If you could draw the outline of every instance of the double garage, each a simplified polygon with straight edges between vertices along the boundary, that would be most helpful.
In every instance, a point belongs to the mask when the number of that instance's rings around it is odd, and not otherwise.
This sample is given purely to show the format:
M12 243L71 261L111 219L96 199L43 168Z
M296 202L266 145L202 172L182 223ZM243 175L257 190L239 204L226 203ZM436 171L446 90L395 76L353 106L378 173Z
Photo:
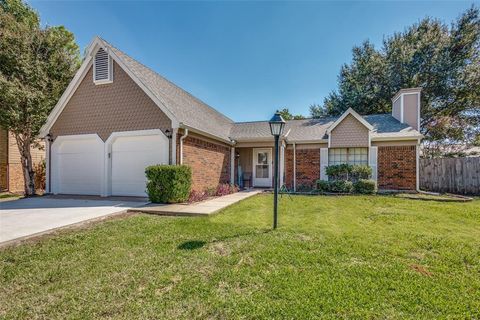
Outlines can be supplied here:
M146 196L146 185L145 168L151 165L162 164L169 164L169 140L160 129L119 132L113 132L105 142L96 134L89 134L62 136L58 136L51 145L51 189L54 194L98 195L101 196L137 196L142 197Z

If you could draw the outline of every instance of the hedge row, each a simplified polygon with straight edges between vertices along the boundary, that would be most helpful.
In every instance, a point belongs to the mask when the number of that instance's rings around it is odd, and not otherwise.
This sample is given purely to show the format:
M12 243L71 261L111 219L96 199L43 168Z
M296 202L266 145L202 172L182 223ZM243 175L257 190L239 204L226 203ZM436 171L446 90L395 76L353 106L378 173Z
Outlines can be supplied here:
M377 192L376 182L372 180L360 179L359 181L353 182L345 180L335 180L331 181L317 180L317 191L321 192L342 193L350 193L369 194L373 194Z

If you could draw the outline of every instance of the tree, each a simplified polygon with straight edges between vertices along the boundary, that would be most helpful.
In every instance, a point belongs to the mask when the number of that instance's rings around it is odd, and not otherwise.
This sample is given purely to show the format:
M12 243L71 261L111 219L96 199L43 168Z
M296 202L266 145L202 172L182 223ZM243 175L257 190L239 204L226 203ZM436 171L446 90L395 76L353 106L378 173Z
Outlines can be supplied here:
M322 112L313 108L312 117L323 113L338 115L351 107L361 114L387 113L391 112L391 98L400 88L422 87L421 131L426 137L427 143L437 145L467 143L472 141L480 131L480 13L478 8L472 7L460 16L450 27L438 20L427 18L409 27L403 32L397 33L384 39L382 48L378 51L368 40L360 46L354 47L352 51L352 63L342 66L338 79L338 91L331 92L324 101Z
M25 195L31 195L35 193L35 182L34 172L30 149L38 143L36 138L48 115L72 78L79 66L80 60L79 48L75 42L73 34L62 26L54 27L41 27L38 14L30 7L20 0L0 0L0 126L10 131L16 139L21 158L25 183Z
M284 108L280 110L277 110L278 113L279 111L284 120L297 120L304 119L306 118L302 115L294 115L290 113L288 108Z

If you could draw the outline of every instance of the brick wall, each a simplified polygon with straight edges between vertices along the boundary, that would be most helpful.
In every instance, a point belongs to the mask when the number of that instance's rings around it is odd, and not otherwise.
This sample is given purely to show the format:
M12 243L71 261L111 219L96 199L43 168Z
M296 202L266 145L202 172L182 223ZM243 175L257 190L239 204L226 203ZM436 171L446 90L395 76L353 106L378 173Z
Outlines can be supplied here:
M297 148L296 151L296 183L297 189L302 186L313 186L320 177L320 149L318 148L301 149ZM287 149L285 152L285 183L289 189L293 189L293 149Z
M0 189L6 189L8 185L8 191L16 193L24 191L24 184L23 171L21 163L21 158L15 138L12 134L8 134L6 140L6 150L8 150L7 159L7 163L3 164L0 164L0 181L5 180L5 186L0 185ZM32 160L35 165L42 161L46 158L45 149L45 143L41 140L39 143L41 147L39 148L32 148L31 151ZM8 181L6 180L8 175Z
M183 164L188 165L192 168L192 179L193 181L192 190L202 191L208 188L216 188L219 183L230 183L230 156L231 150L229 146L221 143L203 139L197 136L188 135L183 141Z
M378 185L379 189L390 190L416 190L416 146L382 146L378 148Z
M1 128L0 129L0 191L5 190L7 187L7 173L8 153L8 138L7 131Z

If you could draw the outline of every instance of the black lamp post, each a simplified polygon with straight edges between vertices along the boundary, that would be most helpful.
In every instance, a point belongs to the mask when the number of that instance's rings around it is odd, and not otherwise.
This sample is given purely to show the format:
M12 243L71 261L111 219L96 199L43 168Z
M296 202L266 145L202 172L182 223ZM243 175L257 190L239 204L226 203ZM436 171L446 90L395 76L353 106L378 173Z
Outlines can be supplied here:
M271 133L275 139L275 151L274 174L274 214L273 229L277 229L278 213L277 215L278 199L278 195L279 173L279 138L282 134L284 129L285 124L285 120L284 120L279 112L276 112L269 122Z

